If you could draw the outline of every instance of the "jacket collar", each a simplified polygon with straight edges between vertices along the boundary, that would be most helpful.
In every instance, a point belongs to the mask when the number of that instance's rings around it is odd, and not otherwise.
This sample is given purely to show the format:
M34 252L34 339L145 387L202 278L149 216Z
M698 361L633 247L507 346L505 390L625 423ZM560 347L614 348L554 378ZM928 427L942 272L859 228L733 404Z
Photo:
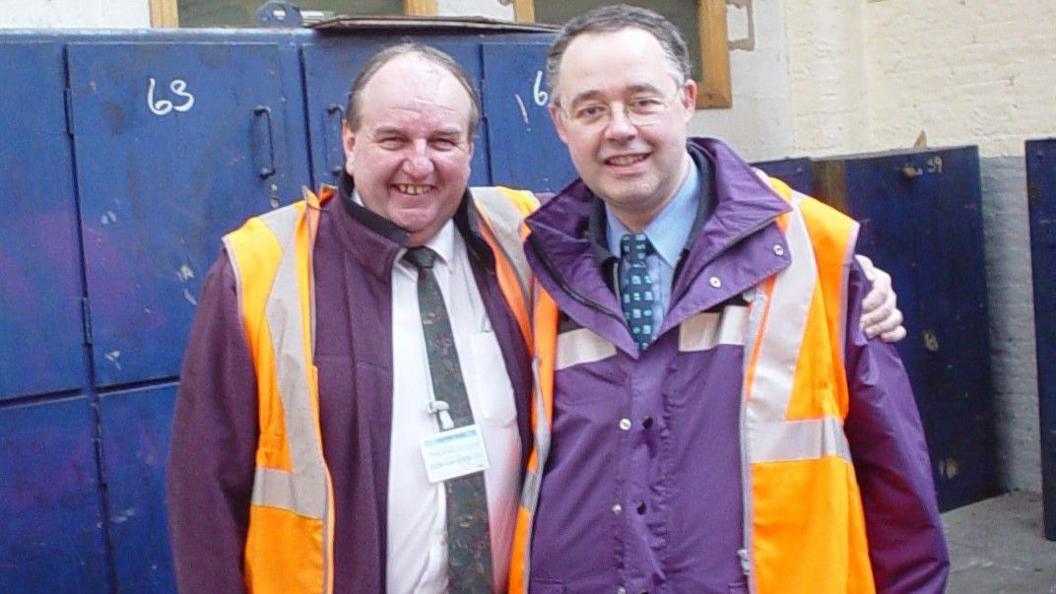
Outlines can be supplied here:
M338 188L341 207L333 209L335 219L340 231L338 236L343 245L363 267L379 278L384 278L391 273L391 268L397 255L406 243L409 233L391 221L357 203L353 197L355 188L353 178L346 173L342 173ZM454 225L463 238L471 258L480 260L490 265L486 268L492 270L494 256L479 230L480 218L475 208L471 206L472 200L468 187L453 218Z
M696 159L706 159L712 164L711 209L698 217L672 291L672 300L677 299L706 265L735 244L792 209L788 203L774 192L753 168L723 142L708 138L695 138L690 140L689 149Z
M600 200L578 179L526 220L531 232L526 250L534 271L542 284L558 301L562 310L582 325L593 328L629 353L637 352L625 329L619 305L610 287L612 256L605 247L604 216ZM698 299L679 308L679 301L722 254L749 236L771 224L780 215L791 210L786 201L771 190L752 168L722 142L714 139L696 138L689 141L687 149L702 173L702 194L693 230L676 274L668 320L686 315L687 307L705 307L709 304ZM731 297L725 289L707 294L717 297ZM773 274L771 267L762 267L759 274ZM738 275L742 282L748 282L747 277ZM738 251L736 258L745 256Z

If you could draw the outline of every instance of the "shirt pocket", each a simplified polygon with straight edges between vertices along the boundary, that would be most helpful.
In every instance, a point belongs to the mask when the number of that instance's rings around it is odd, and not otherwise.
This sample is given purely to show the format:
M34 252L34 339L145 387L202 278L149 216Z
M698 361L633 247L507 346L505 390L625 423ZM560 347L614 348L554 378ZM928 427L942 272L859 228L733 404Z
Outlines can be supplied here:
M480 332L472 335L471 339L473 378L476 395L475 403L479 409L479 416L501 426L512 424L516 417L516 409L511 385L502 353L495 332Z

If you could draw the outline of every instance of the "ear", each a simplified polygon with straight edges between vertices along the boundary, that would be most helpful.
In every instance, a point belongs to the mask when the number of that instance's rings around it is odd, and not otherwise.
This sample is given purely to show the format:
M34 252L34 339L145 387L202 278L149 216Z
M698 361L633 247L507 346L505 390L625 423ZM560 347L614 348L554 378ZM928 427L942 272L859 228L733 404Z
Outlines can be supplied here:
M345 170L349 175L353 175L352 167L355 143L356 141L356 134L350 127L347 120L342 120L342 133L341 131L342 142L345 158Z
M563 121L561 110L556 103L551 103L548 108L549 115L556 131L559 137L564 144L568 145L567 132L564 120Z
M696 109L697 85L695 81L689 78L683 85L683 90L681 103L686 113L685 121L687 122L694 116Z

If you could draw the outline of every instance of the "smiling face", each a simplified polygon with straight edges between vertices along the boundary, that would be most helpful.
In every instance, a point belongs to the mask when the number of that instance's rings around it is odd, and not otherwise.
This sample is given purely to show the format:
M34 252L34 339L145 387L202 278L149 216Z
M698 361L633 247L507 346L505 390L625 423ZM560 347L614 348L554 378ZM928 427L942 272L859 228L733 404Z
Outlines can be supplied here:
M347 171L352 177L365 206L409 232L408 246L422 245L433 237L455 213L467 187L473 147L469 133L472 99L454 76L438 65L413 53L398 56L381 67L366 84L360 97L358 129L352 130L346 121L342 131Z
M636 231L643 229L672 197L688 172L689 160L686 152L687 124L695 110L696 86L692 80L679 82L657 39L642 29L626 28L615 31L582 34L570 42L561 59L555 90L558 100L549 110L559 136L568 147L574 165L587 186L608 205L624 224ZM635 125L627 117L627 111L644 97L665 102L666 108L646 125ZM603 125L583 126L574 116L581 108L593 104L607 106L610 115Z

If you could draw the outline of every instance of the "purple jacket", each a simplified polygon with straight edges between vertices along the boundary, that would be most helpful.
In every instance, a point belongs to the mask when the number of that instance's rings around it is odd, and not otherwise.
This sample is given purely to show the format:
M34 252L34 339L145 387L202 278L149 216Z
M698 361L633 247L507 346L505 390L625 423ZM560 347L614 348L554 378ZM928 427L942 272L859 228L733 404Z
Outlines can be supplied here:
M315 362L318 368L323 448L333 482L335 499L334 594L384 593L392 383L391 269L406 233L349 200L350 180L346 180L341 195L324 204L314 253L315 295L317 307ZM167 484L171 537L180 592L229 594L243 592L243 557L254 472L258 432L255 378L238 311L233 272L226 256L221 256L209 272L199 303L183 367L174 423ZM499 341L514 391L524 455L529 453L527 405L531 381L527 354L519 328L508 310L497 283L491 250L478 234L475 214L465 199L454 221L465 239L480 293Z
M670 306L656 342L639 355L628 331L610 283L615 260L606 249L604 216L599 200L578 180L528 219L532 232L526 251L532 268L562 310L559 332L590 331L612 347L556 372L551 450L544 473L533 533L529 591L535 594L615 592L722 594L748 591L737 550L743 547L744 516L738 431L744 346L723 343L707 350L679 351L683 323L697 313L744 305L740 294L787 265L773 256L773 245L785 243L773 220L789 206L758 181L750 167L718 140L693 139L689 150L702 174L701 212L676 271ZM850 411L845 426L863 499L872 565L879 593L942 593L949 565L923 432L909 383L896 352L890 345L866 339L858 328L861 301L870 286L857 264L851 271L845 359L851 395Z

